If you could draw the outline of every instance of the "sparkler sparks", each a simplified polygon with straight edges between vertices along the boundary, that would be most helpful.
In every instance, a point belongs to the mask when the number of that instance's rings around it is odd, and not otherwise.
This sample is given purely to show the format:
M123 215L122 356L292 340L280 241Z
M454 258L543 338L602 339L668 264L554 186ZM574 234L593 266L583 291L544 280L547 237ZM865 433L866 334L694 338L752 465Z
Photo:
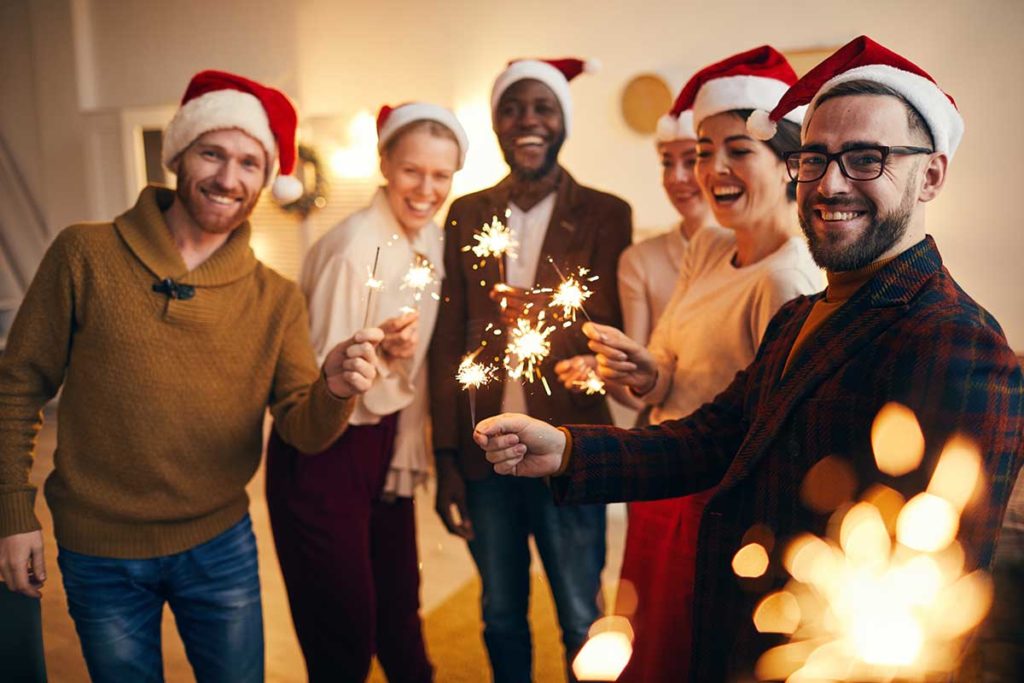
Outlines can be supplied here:
M455 379L462 385L463 390L469 390L471 424L475 427L476 423L475 415L476 389L496 379L496 367L475 362L476 357L483 348L479 347L478 349L464 357L460 363Z
M587 374L583 379L574 381L572 385L584 391L585 395L605 394L605 384L592 368L588 368Z
M600 276L587 277L589 270L584 267L578 268L577 274L566 277L549 255L547 259L559 276L561 283L552 296L549 307L562 309L562 314L565 319L575 322L577 310L583 313L587 320L592 321L584 306L584 302L594 294L584 282L595 282Z
M540 365L549 354L551 349L551 343L548 337L556 328L545 323L543 310L535 325L525 318L521 318L516 321L516 326L509 331L509 340L505 351L504 366L510 378L516 380L524 378L531 384L535 376L545 381L540 372Z
M473 238L477 243L473 245L465 245L461 251L470 251L478 257L483 258L494 257L499 265L500 279L504 281L503 257L515 258L518 245L513 236L512 231L494 215L491 222L482 226L480 230L474 233Z
M418 254L414 258L413 263L403 277L400 289L409 289L413 291L413 300L418 302L421 298L424 291L429 287L436 282L434 267L426 258Z
M475 362L475 358L479 350L464 358L460 364L456 376L456 380L461 384L463 389L478 388L491 382L496 379L496 369L494 366Z

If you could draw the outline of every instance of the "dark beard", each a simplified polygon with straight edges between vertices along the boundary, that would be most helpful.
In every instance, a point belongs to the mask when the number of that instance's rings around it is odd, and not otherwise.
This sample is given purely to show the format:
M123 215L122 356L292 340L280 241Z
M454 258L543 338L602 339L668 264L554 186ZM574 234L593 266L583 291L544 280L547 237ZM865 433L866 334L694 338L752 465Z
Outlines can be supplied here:
M881 218L877 217L877 207L869 201L867 209L874 219L867 229L853 244L842 246L831 240L828 234L822 238L818 238L811 225L811 219L804 216L808 213L802 206L799 212L799 220L813 258L817 265L831 272L841 272L858 270L871 264L887 251L903 237L908 227L914 203L914 199L909 185L900 204L895 211ZM828 205L830 201L819 197L815 203ZM836 206L843 206L848 202L836 201Z
M193 200L193 193L200 193L198 185L194 184L191 177L181 164L175 192L180 202L195 224L206 232L217 234L229 233L241 226L248 218L259 199L259 193L241 203L232 217L227 219L223 218L215 222L207 220L196 210L196 204ZM214 181L212 189L217 192L227 195L231 194Z
M533 182L545 178L557 164L558 156L566 138L564 130L559 136L549 147L546 153L542 164L537 170L520 169L515 166L512 153L503 153L506 162L512 170L517 180L524 182Z

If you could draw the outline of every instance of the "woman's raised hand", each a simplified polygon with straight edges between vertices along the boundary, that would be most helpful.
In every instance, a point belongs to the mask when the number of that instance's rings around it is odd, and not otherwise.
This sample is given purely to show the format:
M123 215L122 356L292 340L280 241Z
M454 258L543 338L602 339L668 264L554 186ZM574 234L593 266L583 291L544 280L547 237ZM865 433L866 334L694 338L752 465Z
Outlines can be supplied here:
M597 374L606 381L622 385L632 389L637 395L649 392L655 385L658 373L658 367L654 356L642 345L633 340L615 327L588 322L583 325L582 330L589 340L588 347L596 354Z

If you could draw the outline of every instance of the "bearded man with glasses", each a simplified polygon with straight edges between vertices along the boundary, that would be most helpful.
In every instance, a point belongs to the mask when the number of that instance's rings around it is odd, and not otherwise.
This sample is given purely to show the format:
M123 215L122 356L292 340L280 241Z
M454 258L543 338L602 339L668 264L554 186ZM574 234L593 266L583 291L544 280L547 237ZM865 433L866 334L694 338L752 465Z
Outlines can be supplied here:
M576 504L676 497L716 487L705 508L698 531L692 652L700 653L690 674L693 681L748 680L759 654L779 642L776 636L757 632L751 616L764 593L737 579L730 563L750 530L767 526L779 540L806 532L824 536L830 515L801 505L796 492L809 471L828 456L844 457L857 478L857 493L879 482L910 498L926 487L944 446L957 435L975 442L981 454L985 484L964 509L958 533L967 569L990 569L1003 515L1024 455L1024 377L997 321L954 282L925 226L925 206L939 194L964 129L954 103L919 66L863 36L840 49L793 86L770 114L755 112L747 124L757 137L769 137L773 123L795 108L806 104L801 147L786 164L797 185L800 219L817 263L827 270L828 289L811 297L799 297L781 308L769 325L755 359L713 400L686 417L636 431L578 424L561 428L523 415L506 414L481 421L473 434L497 473L549 477L556 500ZM926 442L920 467L902 476L881 473L872 455L871 426L877 412L892 401L914 411ZM604 373L624 372L636 360L603 344L600 333L591 324L584 327ZM785 572L775 565L758 581L765 591L784 586Z

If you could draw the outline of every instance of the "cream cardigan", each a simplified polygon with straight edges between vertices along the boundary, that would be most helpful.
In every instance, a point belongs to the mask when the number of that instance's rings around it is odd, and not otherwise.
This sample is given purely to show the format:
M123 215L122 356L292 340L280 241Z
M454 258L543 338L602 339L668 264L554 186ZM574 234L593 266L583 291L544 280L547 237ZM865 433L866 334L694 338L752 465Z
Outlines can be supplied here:
M312 341L319 360L337 343L346 339L363 326L369 291L366 284L371 272L377 248L381 248L376 278L384 284L372 297L369 325L374 325L400 314L403 308L416 308L419 312L418 339L413 358L380 365L379 375L372 388L358 399L349 423L355 425L377 424L382 416L400 412L393 457L384 488L386 494L410 497L416 485L425 482L430 470L430 453L428 440L429 406L425 357L437 315L440 284L443 277L443 233L432 220L411 238L395 218L388 204L385 188L380 188L368 207L351 215L330 230L313 245L305 258L299 283L307 298ZM403 285L403 278L420 257L433 266L433 280L421 293Z

